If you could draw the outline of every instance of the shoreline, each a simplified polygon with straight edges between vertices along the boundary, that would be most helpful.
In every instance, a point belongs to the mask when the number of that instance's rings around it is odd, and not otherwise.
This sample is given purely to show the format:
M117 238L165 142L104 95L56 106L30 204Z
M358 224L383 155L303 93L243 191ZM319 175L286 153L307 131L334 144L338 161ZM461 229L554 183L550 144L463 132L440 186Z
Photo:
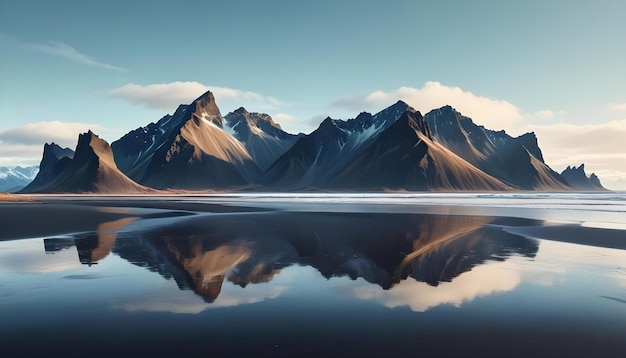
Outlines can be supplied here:
M242 213L279 212L344 214L361 215L369 214L455 216L474 216L535 220L524 225L518 220L511 220L511 224L500 228L505 231L523 237L626 250L626 229L584 226L585 221L577 220L568 208L516 207L514 202L505 208L466 202L458 202L458 196L448 197L455 205L446 201L434 204L429 196L417 198L427 198L425 202L411 202L412 197L402 196L409 201L390 202L378 201L366 194L359 196L326 196L276 195L264 196L259 194L248 196L219 194L210 196L173 196L169 197L139 196L104 196L28 195L30 201L16 202L0 202L0 241L50 236L95 231L99 225L112 221L130 218L149 219L183 217L198 214L217 214L224 215ZM594 222L593 216L607 216L605 212L597 212L593 215L582 210L581 215ZM624 216L623 212L618 211L611 213L619 223ZM341 201L332 201L336 198L346 199Z

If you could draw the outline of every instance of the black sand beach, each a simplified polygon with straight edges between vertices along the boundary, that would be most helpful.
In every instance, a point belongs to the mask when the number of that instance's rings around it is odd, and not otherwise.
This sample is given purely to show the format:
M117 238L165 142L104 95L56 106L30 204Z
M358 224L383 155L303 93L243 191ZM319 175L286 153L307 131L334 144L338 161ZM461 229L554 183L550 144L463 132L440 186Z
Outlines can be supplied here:
M195 354L279 356L394 356L423 352L430 355L461 355L470 350L484 356L555 356L588 356L592 354L620 357L625 353L626 318L622 303L626 298L626 230L619 230L620 201L610 201L606 206L580 204L581 215L576 216L573 207L530 198L483 199L476 196L396 197L301 195L258 195L246 196L29 196L27 202L0 203L0 352L5 356L39 356L53 350L68 356L125 356L167 354ZM596 221L603 216L592 208L613 208L606 228ZM592 227L579 220L582 216L595 220Z

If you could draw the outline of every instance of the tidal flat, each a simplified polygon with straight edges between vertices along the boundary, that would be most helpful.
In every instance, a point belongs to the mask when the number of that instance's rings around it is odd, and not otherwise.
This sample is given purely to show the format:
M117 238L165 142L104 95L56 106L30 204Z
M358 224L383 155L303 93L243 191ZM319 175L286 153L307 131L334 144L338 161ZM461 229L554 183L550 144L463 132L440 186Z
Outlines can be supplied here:
M26 202L0 203L0 356L134 356L192 354L220 356L353 356L370 357L410 355L463 356L586 356L624 357L626 353L626 193L577 194L258 194L169 196L30 196Z

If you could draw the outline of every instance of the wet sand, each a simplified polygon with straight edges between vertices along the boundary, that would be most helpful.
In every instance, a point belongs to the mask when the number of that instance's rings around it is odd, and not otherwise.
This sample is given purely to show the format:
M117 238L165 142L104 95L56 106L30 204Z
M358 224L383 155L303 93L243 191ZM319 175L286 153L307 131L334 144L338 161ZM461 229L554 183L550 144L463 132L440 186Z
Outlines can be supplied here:
M605 355L624 356L624 251L554 243L542 239L624 249L625 231L524 217L517 207L493 216L472 205L459 210L446 206L347 203L336 200L309 205L294 197L287 202L263 203L219 197L145 197L41 196L28 203L1 203L0 213L0 271L4 270L0 282L0 315L6 318L0 325L0 350L36 357L62 348L68 356L81 356L88 350L92 356L111 356L215 353L221 356L259 355L266 356L399 356L419 352L458 356L470 351L480 355L539 355L590 356L600 347ZM101 337L108 337L105 345L92 349ZM39 236L36 240L8 240Z
M556 241L591 246L626 250L626 230L585 227L580 225L570 224L552 225L524 227L511 227L505 228L505 231L514 234L531 238Z

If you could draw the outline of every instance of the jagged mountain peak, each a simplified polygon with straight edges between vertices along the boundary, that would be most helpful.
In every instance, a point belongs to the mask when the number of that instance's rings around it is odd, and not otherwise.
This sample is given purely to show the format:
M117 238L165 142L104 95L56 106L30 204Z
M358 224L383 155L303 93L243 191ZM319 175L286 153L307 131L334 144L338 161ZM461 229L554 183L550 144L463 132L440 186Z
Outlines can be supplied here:
M375 117L384 117L392 115L392 114L397 112L398 116L404 112L408 111L411 112L415 112L416 110L405 102L401 100L398 100L397 102L390 106L382 110L375 115Z
M52 160L57 160L63 157L67 157L72 158L74 154L73 150L69 148L63 148L57 144L53 142L44 144L44 149L43 153L42 162L46 162Z
M326 134L338 132L345 132L345 129L347 122L338 119L334 119L329 116L328 115L321 123L316 131Z
M534 132L528 132L515 138L518 141L529 151L532 155L543 163L544 161L543 155L538 145L538 140Z
M296 141L299 137L283 131L280 125L274 122L270 115L264 113L248 112L243 106L236 110L227 114L224 118L224 130L243 144L250 155L261 170L267 169L278 157L286 152Z
M589 176L586 175L584 163L577 167L575 166L568 166L560 175L572 186L577 189L582 190L602 191L607 190L602 185L599 179L595 173L593 173Z
M211 122L221 128L223 124L222 123L222 117L219 109L216 104L215 99L211 91L207 91L191 103L186 110L192 110L191 119L197 122L201 120L206 120Z
M111 147L108 142L101 138L91 130L88 131L79 135L78 143L75 152L74 159L80 160L82 159L96 157L99 163L118 170Z
M229 127L234 128L238 123L246 122L249 127L253 126L261 129L267 132L272 130L271 127L282 130L280 124L274 122L271 116L267 114L263 113L251 112L247 111L244 107L241 107L228 114L224 117Z
M428 139L433 140L431 132L427 122L424 118L419 111L413 112L406 110L398 119L394 125L395 126L406 126L425 135Z
M83 133L79 135L78 143L76 151L80 150L85 146L91 147L94 151L101 152L106 155L111 155L112 160L112 154L111 149L109 144L92 131L88 129L88 132Z
M215 99L213 93L209 90L207 90L207 91L193 101L194 102L201 102L206 101L215 103Z
M137 184L127 177L118 169L114 160L112 150L108 143L90 130L79 135L78 141L75 151L71 152L71 156L55 157L46 162L42 161L38 176L22 191L27 193L42 192L46 193L65 192L72 192L79 193L88 192L113 193L150 192L150 190ZM52 154L57 149L54 144L44 147Z
M409 105L409 104L402 100L399 100L389 107L387 109L397 110L398 109L406 111L409 110L413 112L415 111L415 109Z

